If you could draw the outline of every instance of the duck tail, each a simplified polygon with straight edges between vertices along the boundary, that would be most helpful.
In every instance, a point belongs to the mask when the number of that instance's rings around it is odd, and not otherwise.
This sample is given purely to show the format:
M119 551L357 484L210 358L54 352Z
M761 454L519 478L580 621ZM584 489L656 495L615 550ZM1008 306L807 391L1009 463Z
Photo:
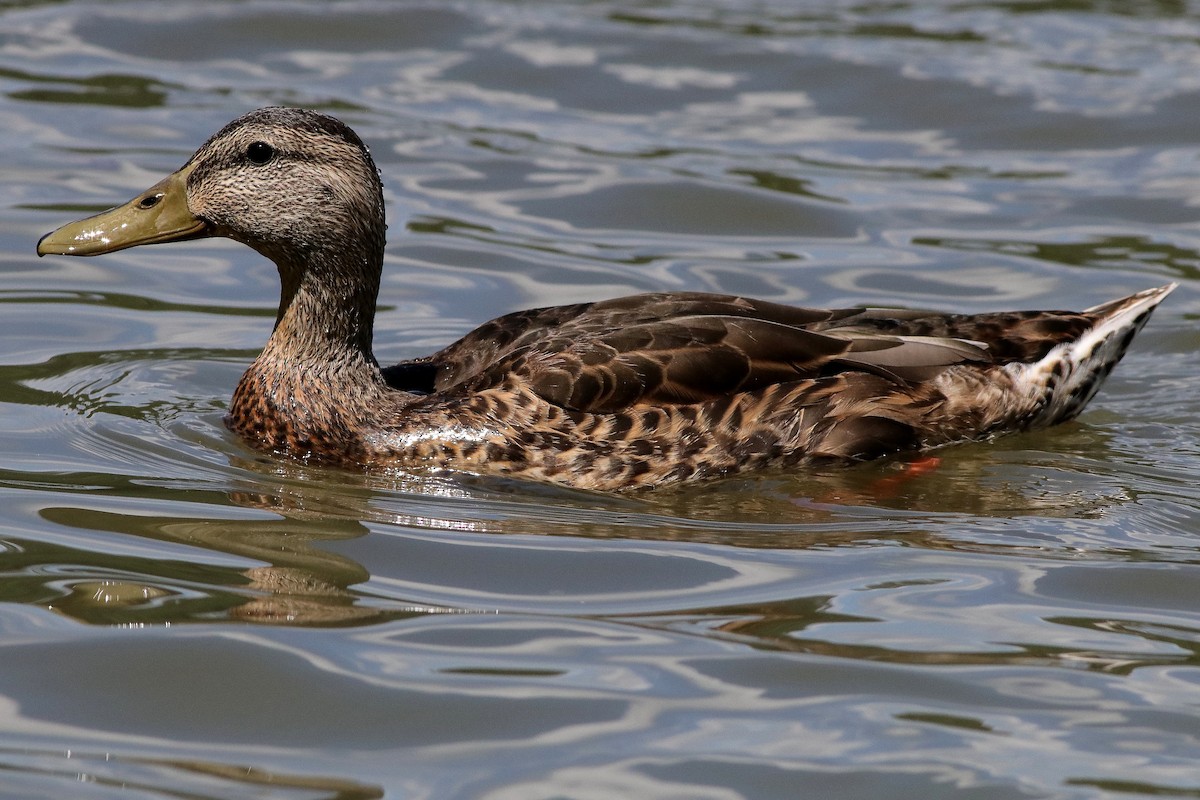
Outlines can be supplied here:
M1179 285L1172 283L1089 308L1082 313L1095 319L1093 326L1076 339L1058 345L1039 361L1029 364L1010 364L1016 384L1043 398L1026 427L1033 428L1049 426L1072 419L1081 412L1122 357L1134 337L1146 323L1156 306Z

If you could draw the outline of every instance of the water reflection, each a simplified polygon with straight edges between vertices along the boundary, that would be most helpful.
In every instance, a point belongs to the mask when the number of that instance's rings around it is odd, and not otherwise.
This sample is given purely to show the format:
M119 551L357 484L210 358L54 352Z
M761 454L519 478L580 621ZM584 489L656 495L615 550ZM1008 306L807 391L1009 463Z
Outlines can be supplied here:
M0 557L5 567L5 598L33 602L91 624L153 623L209 620L222 617L269 623L320 625L373 622L410 612L361 606L348 588L369 578L362 565L313 545L366 534L361 524L330 517L315 523L293 520L239 520L120 514L94 509L60 507L42 509L45 521L79 530L116 532L238 556L261 564L245 567L120 556L109 557L90 551L55 547L35 542L20 542L17 549Z
M269 797L284 800L376 800L385 795L384 788L342 778L264 770L252 766L195 760L132 757L98 751L61 751L0 748L0 767L5 773L5 792L14 797L21 793L28 797L43 795L48 791L58 791L63 797L76 795L81 784L130 796L130 792L149 797L177 797L184 793L190 796L216 799L221 798L267 797L261 792L270 790Z
M191 489L192 515L152 513L120 495L142 496L137 480L102 504L44 506L39 517L60 529L146 539L157 551L142 556L18 539L0 557L5 570L5 600L43 606L92 624L177 622L225 619L310 626L364 625L446 611L557 609L566 600L595 614L686 612L725 621L704 630L754 635L782 648L827 653L822 643L798 645L795 634L823 619L815 613L843 594L816 595L811 571L780 566L783 553L880 551L899 545L925 553L974 554L1069 563L1086 547L1091 560L1102 558L1105 527L1047 524L1056 515L1076 521L1088 498L1063 506L1061 490L1038 497L1001 479L994 456L947 452L935 462L906 462L835 469L789 479L743 479L640 496L610 496L459 475L358 475L259 458L234 460L248 490ZM914 605L888 611L883 617L913 619L931 595L904 588L943 581L929 577L885 584L888 597L912 596ZM1098 521L1129 502L1121 493L1091 498ZM728 606L724 598L756 594L774 598L767 606ZM879 648L877 636L875 644L838 650L843 657L868 657ZM223 499L253 514L214 514ZM157 545L182 548L175 559L164 558ZM1013 511L1030 514L1028 525L1014 527ZM991 536L980 521L989 514L997 519ZM720 552L728 546L749 551L740 557ZM921 504L939 506L937 512L906 510ZM1120 548L1110 544L1114 559L1125 558ZM1012 639L1037 638L1034 629Z
M14 100L64 104L91 104L138 108L161 106L165 101L169 90L179 88L161 84L155 80L133 75L98 75L85 78L51 77L0 70L0 77L19 79L44 86L34 89L12 92L8 96ZM49 84L56 88L48 88L43 84Z
M1072 235L1069 241L1054 241L1055 232L1047 232L1044 239L1035 240L922 236L913 240L916 244L972 252L983 252L1036 258L1041 261L1093 268L1128 270L1131 264L1145 265L1144 274L1166 274L1183 275L1193 279L1200 276L1200 250L1186 242L1188 246L1168 241L1156 241L1145 235L1107 236L1091 235L1082 240ZM1187 221L1193 221L1196 216L1188 212Z

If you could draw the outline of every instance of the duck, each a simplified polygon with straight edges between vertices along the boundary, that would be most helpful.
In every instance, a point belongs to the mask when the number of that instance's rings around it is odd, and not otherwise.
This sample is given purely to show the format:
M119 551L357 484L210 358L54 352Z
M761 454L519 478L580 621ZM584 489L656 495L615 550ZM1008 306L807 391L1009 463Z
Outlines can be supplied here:
M242 242L276 264L282 290L272 333L237 385L224 422L252 448L298 461L364 471L448 470L535 480L588 490L621 491L764 470L802 471L822 463L850 463L1052 426L1075 418L1086 406L1160 302L1177 286L1172 283L1079 311L1047 310L965 314L882 308L809 309L741 296L685 291L658 292L512 312L484 324L432 355L382 367L373 354L373 327L384 259L386 223L381 177L368 148L351 128L332 116L301 108L270 107L248 112L217 131L181 168L122 206L63 226L39 239L38 255L96 256L138 246L219 236Z

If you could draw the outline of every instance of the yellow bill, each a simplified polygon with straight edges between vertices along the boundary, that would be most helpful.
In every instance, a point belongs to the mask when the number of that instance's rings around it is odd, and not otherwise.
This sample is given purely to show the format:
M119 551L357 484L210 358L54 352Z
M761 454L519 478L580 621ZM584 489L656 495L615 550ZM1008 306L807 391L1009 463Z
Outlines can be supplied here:
M188 207L186 184L192 165L187 165L127 203L96 215L68 224L42 237L37 246L38 255L74 255L87 256L108 253L139 245L200 238L209 235L207 223L195 216Z

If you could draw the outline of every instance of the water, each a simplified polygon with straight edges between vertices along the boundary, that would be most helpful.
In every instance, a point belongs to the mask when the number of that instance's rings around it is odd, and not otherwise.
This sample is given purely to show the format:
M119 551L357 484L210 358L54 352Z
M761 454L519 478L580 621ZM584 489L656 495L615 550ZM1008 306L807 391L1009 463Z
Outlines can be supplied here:
M1200 796L1200 624L1195 599L1200 557L1198 288L1200 8L1186 2L783 3L665 0L655 3L159 3L5 3L0 9L0 342L0 796L7 798L689 798L1109 798ZM377 332L382 361L422 355L503 311L649 290L715 290L818 305L895 304L977 311L1006 307L1081 307L1172 280L1182 281L1087 413L1071 426L943 451L938 469L905 479L899 463L735 479L635 496L606 496L468 476L369 477L278 462L245 449L220 424L233 384L267 336L278 297L275 270L248 249L219 240L136 249L93 260L33 257L36 237L67 220L121 202L175 168L224 121L261 104L299 104L339 114L368 141L384 175L392 227Z

